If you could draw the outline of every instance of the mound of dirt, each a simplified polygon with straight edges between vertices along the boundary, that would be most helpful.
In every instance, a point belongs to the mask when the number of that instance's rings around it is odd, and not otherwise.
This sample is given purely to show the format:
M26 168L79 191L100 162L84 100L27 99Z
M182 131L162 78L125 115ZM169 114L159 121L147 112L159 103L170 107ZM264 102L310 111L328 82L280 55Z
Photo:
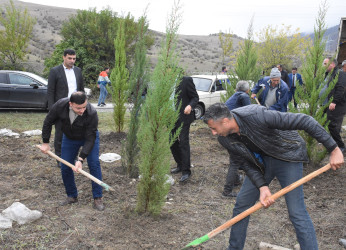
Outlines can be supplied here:
M28 225L13 224L13 228L0 231L0 248L11 249L23 248L30 249L39 248L50 249L54 248L67 249L179 249L193 240L206 234L231 218L235 199L221 197L228 166L228 153L218 143L204 124L198 122L193 128L190 135L193 170L192 180L183 185L178 184L179 175L174 175L176 182L171 188L161 215L155 218L135 213L137 180L128 179L123 173L120 161L102 164L104 182L116 189L113 193L104 192L105 211L99 212L92 208L91 182L83 176L76 174L76 182L79 193L79 203L65 207L60 207L58 202L66 196L59 170L54 159L42 154L34 145L41 142L40 136L14 138L0 137L0 171L1 181L0 212L16 201L20 201L29 208L43 212L42 218ZM305 200L316 229L320 249L341 249L338 240L346 237L345 194L345 185L346 171L344 167L338 171L329 171L305 184ZM290 248L297 244L294 229L289 220L284 199L280 198L274 205L267 209L259 211L252 215L245 249L257 249L261 241ZM101 134L100 143L100 154L111 152L121 154L121 143L126 139L126 134L111 133ZM202 249L226 249L228 245L229 229L202 245ZM270 187L273 193L281 189L275 179ZM316 169L306 165L304 172L308 174ZM172 158L171 167L175 166ZM321 165L326 164L327 158Z

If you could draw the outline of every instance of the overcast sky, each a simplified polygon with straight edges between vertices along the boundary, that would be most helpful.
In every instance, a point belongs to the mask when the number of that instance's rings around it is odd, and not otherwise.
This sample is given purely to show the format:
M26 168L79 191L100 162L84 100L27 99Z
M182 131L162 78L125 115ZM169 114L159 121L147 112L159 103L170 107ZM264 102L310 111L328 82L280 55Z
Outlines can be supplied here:
M238 36L245 37L252 16L254 16L254 25L255 33L259 31L268 25L279 26L282 24L290 25L294 28L300 28L300 32L309 32L313 31L315 21L321 1L319 0L209 0L180 0L182 13L182 23L179 29L178 33L188 35L207 35L221 31L226 32L230 31ZM165 32L166 23L168 14L171 12L174 0L96 0L98 1L82 0L24 0L24 2L28 2L61 7L80 9L88 9L94 6L99 10L108 6L115 12L126 15L129 11L136 19L141 16L148 5L147 16L149 20L149 28L158 31ZM328 7L326 18L327 27L339 25L341 17L346 17L346 0L327 0Z

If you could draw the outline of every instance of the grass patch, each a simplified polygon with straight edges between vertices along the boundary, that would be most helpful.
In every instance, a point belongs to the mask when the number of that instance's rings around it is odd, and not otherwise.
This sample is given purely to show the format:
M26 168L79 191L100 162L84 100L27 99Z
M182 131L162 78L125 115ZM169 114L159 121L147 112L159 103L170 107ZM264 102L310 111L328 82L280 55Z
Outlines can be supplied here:
M42 130L43 122L47 114L46 112L42 112L14 111L9 111L5 112L0 112L0 130L5 128L10 129L15 132L19 133L30 130L34 130L38 129ZM98 112L99 121L98 128L100 132L105 133L115 132L115 126L113 118L113 112ZM127 132L129 124L130 118L129 113L126 113L125 118L125 124L124 128Z

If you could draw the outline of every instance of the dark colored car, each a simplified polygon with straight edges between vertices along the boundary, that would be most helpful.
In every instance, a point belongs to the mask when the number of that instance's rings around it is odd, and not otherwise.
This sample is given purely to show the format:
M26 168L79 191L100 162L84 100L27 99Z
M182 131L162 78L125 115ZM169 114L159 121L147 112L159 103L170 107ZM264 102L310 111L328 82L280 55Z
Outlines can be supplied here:
M48 108L47 97L47 87L48 83L47 80L35 74L29 72L19 71L4 70L0 70L0 109L11 108L16 108L41 109L45 110ZM91 90L87 88L84 89L88 97L91 95Z
M24 108L43 109L47 109L47 80L39 76L29 72L17 71L4 70L0 70L0 108Z

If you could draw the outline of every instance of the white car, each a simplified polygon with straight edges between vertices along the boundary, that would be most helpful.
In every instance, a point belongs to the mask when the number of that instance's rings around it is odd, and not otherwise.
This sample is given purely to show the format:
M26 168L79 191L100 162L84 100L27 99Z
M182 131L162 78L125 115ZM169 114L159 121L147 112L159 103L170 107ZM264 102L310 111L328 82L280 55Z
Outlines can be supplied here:
M210 106L215 103L221 102L221 94L225 94L227 92L223 88L221 83L229 83L230 82L227 75L193 75L192 78L199 96L199 101L195 109L195 113L196 119L200 119L204 114L206 109Z

